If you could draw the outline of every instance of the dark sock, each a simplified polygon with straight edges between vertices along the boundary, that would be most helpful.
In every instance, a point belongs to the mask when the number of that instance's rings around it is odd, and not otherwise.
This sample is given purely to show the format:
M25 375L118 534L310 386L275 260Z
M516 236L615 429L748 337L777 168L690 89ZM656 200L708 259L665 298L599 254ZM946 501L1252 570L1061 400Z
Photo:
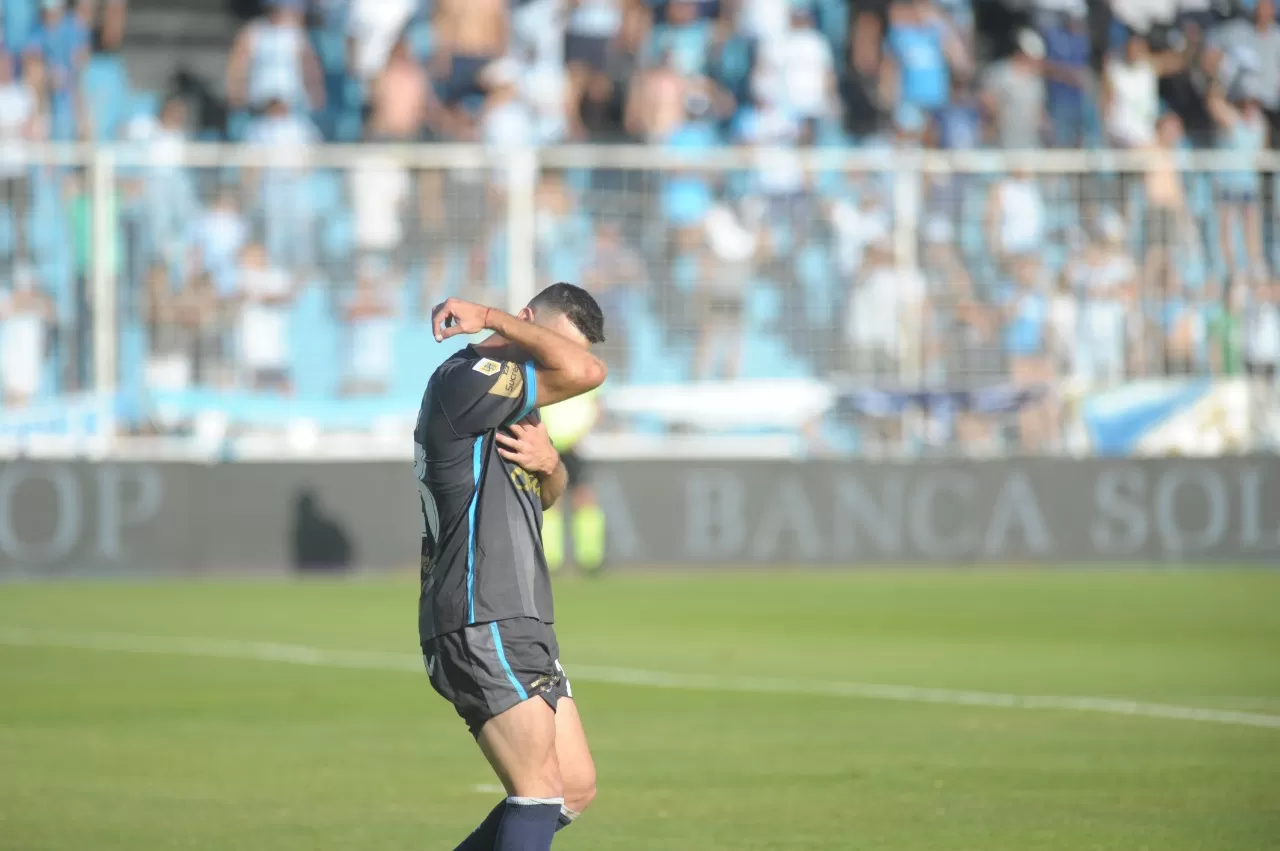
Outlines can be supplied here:
M561 807L556 830L558 832L567 827L578 817L579 813L568 809L562 805Z
M492 851L549 851L555 834L563 802L562 798L547 799L511 797L506 800L506 805Z
M480 824L454 851L493 851L499 826L506 808L507 803L505 798L497 804Z

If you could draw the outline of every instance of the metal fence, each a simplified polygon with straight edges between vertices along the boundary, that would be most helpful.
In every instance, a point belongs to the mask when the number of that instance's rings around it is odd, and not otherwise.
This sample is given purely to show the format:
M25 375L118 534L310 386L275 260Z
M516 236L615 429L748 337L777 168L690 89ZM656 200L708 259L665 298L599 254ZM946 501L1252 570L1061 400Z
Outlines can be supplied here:
M614 388L729 385L748 395L764 380L801 389L815 382L834 388L833 398L869 391L949 401L992 390L1032 393L1011 412L987 416L961 405L945 415L896 402L874 415L824 416L821 426L852 451L873 444L904 452L920 444L1056 452L1067 427L1063 401L1142 379L1253 375L1255 387L1270 389L1280 351L1277 156L1167 152L926 153L902 150L754 149L677 150L594 146L515 151L452 146L387 147L79 146L34 147L0 203L0 258L8 288L0 335L5 350L4 427L38 433L84 394L109 403L93 430L121 434L191 432L208 420L255 430L283 429L302 419L321 430L358 432L411 414L430 368L446 354L431 339L425 316L435 301L452 294L517 308L552 280L582 281L607 309ZM656 433L712 427L632 409L615 424L622 431ZM799 434L816 426L799 420L787 426ZM730 431L760 429L747 417Z

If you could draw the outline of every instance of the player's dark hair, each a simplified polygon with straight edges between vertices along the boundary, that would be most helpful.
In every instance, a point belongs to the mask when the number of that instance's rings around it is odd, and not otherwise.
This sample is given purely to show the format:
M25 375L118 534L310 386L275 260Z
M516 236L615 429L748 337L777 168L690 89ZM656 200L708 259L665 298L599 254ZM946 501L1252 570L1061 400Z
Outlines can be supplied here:
M605 342L603 311L592 295L582 288L572 284L561 282L547 287L530 302L530 306L536 310L553 311L566 317L589 342L593 344Z

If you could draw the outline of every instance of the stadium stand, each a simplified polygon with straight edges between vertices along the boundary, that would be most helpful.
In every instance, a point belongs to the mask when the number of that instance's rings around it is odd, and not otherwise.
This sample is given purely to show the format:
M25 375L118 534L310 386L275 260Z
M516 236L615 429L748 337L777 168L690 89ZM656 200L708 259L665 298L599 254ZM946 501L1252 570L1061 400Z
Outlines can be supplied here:
M993 387L1108 387L1134 378L1274 373L1280 358L1278 177L1258 159L1280 136L1280 29L1271 0L1234 4L1040 1L1012 9L995 3L861 0L527 0L510 4L469 0L278 0L265 4L122 2L9 1L4 6L5 67L0 75L0 264L7 285L0 306L5 416L78 398L104 380L94 327L114 327L116 412L130 432L189 430L206 414L249 428L283 428L302 417L331 430L359 430L412 409L438 350L423 319L433 301L453 293L507 303L511 269L526 236L534 255L533 285L581 279L598 292L610 316L614 386L785 379L834 381L861 389L967 392ZM1015 439L1032 452L1058 447L1054 424L1019 415ZM844 448L867 439L863 418L833 418L817 427ZM952 440L1001 440L991 424L948 417ZM537 149L538 178L524 188L504 157ZM475 143L493 159L452 166L445 145ZM98 316L104 280L111 289L116 322ZM37 145L80 140L109 144L90 150ZM249 143L238 155L196 142ZM635 416L635 431L666 428ZM104 182L102 151L117 152ZM527 194L533 220L517 218Z

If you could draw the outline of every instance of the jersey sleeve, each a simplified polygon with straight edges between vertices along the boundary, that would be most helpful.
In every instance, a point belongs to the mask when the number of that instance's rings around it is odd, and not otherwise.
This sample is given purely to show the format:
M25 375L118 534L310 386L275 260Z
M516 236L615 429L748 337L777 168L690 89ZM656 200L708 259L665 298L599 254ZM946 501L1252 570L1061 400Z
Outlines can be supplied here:
M437 374L436 381L437 400L455 431L460 433L477 434L519 421L532 413L537 403L536 373L533 362L520 363L482 358L445 364Z

